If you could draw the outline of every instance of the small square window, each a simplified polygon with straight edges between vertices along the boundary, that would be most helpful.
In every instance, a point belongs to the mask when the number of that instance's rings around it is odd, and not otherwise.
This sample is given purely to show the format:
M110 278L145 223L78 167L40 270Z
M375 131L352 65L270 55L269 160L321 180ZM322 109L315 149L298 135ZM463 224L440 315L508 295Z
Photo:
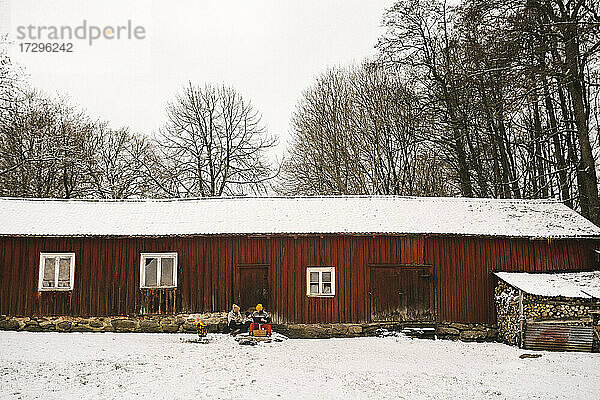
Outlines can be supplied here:
M141 253L140 280L140 288L173 288L177 287L177 253Z
M307 267L307 296L314 297L331 297L335 295L335 267Z
M40 253L40 264L38 290L43 291L67 291L73 289L74 279L75 256L74 253Z

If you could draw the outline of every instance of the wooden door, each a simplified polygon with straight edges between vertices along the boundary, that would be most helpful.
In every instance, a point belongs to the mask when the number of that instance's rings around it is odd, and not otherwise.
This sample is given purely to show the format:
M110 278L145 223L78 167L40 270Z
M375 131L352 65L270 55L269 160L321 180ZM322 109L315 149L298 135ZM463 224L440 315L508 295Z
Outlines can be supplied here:
M269 278L269 268L265 265L241 265L237 267L237 278L235 284L235 293L236 301L243 313L251 307L255 307L259 303L263 304L264 308L269 311L271 303L270 297Z
M433 280L429 268L410 268L399 266L371 266L370 271L370 285L369 292L371 315L372 321L428 321L433 320Z

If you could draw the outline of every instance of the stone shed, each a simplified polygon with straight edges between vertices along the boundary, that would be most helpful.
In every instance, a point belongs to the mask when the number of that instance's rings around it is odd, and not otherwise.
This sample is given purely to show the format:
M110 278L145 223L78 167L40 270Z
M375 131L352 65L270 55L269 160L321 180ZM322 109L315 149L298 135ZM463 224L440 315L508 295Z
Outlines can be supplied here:
M494 272L498 280L495 290L495 299L499 340L512 345L534 350L591 351L593 347L597 352L600 335L599 325L600 305L600 271L585 272L543 273L508 272Z

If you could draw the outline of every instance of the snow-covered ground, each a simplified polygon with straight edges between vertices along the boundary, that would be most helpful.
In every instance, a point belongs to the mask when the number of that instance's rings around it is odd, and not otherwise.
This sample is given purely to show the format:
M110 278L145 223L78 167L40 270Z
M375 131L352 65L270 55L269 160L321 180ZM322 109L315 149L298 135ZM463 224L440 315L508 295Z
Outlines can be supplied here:
M315 340L292 340L255 346L242 346L226 335L212 335L210 344L188 343L195 336L182 334L36 333L17 332L0 332L0 397L10 399L89 399L108 398L131 399L314 399L488 399L518 398L535 399L596 399L600 390L600 354L541 352L542 358L518 358L526 351L500 344L470 344L447 341L414 340L402 337Z

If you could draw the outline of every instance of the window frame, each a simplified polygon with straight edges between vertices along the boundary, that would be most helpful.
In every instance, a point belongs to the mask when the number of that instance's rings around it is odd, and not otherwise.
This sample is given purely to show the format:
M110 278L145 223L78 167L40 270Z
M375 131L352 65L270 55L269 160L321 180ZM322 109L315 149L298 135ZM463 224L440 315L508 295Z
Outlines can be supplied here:
M140 289L176 289L178 284L177 276L178 264L178 252L155 252L153 253L140 253ZM157 269L157 286L145 286L145 260L148 258L158 258ZM164 286L160 285L161 270L163 258L174 258L173 269L173 286Z
M335 297L336 290L335 277L335 266L306 266L306 291L307 297ZM310 280L310 272L319 272L319 294L311 293L310 288L311 281ZM322 276L324 272L331 272L331 293L323 293L323 285Z
M38 283L38 291L72 291L74 287L75 257L75 252L40 252ZM54 287L43 287L45 260L49 258L57 259L69 257L71 258L70 266L69 287L58 287L59 265L60 261L55 261L55 268Z

